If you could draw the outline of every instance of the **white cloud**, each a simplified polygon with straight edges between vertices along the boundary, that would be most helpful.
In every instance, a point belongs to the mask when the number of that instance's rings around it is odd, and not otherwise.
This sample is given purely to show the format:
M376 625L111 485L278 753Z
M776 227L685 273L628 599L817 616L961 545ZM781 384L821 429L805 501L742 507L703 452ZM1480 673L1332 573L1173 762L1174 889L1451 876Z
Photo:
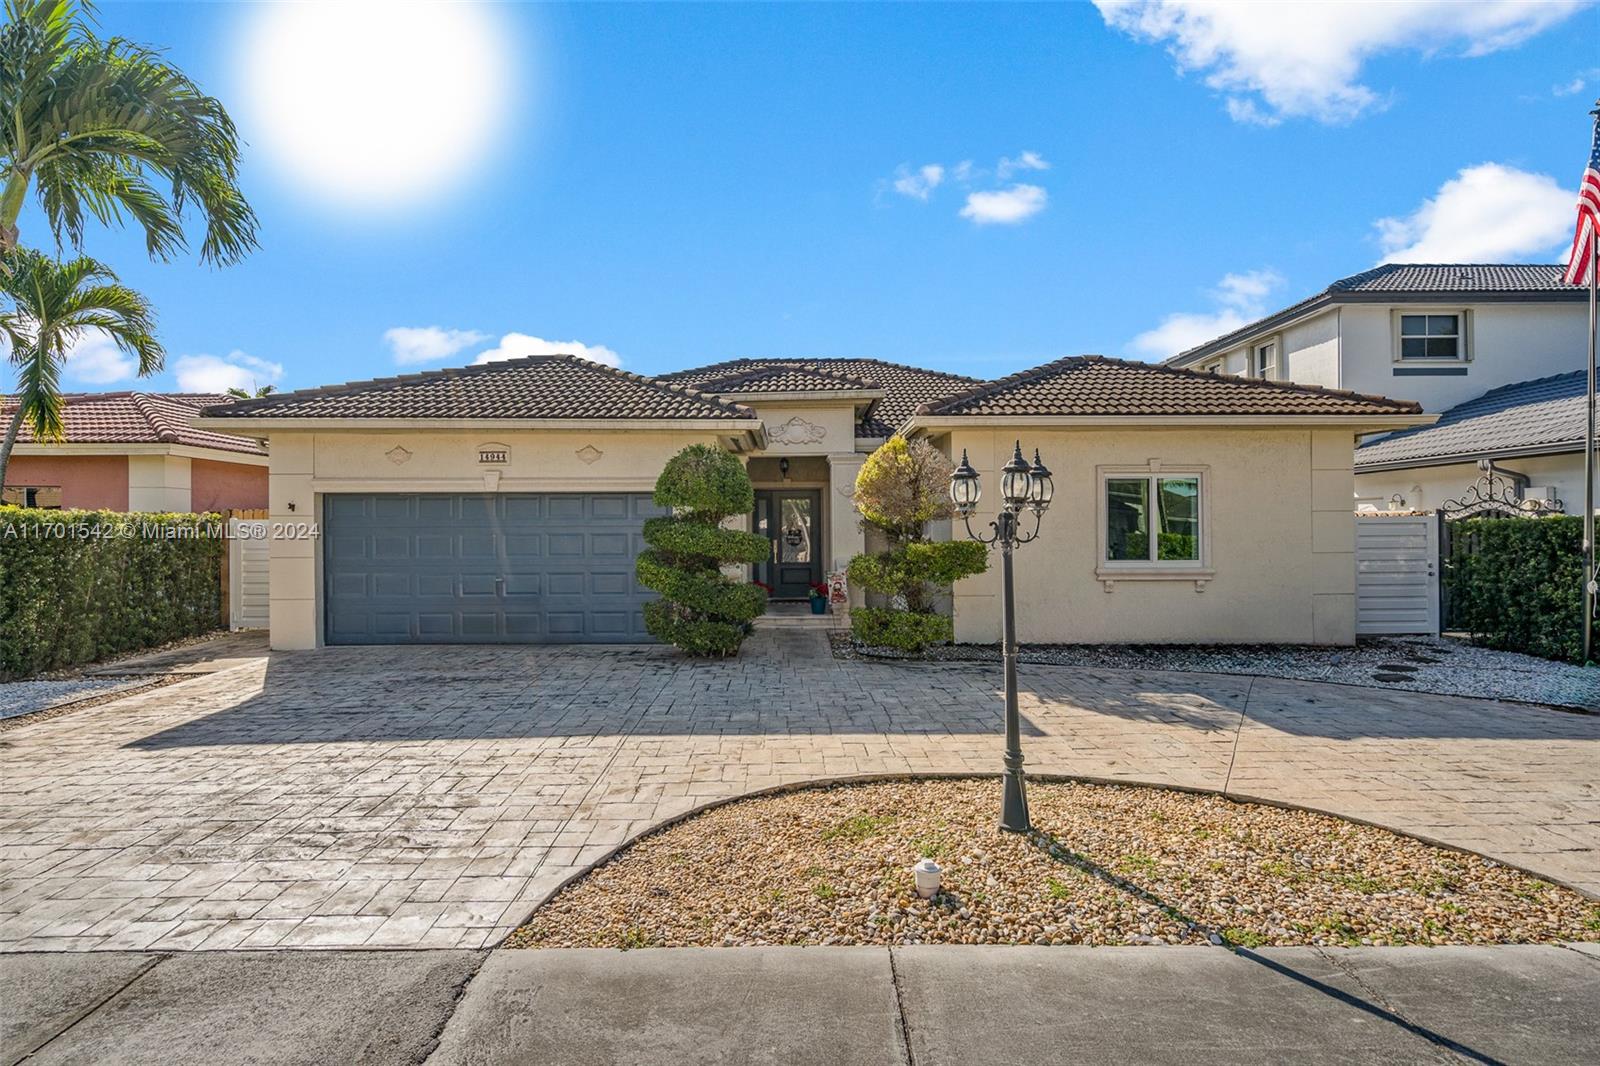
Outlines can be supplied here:
M1592 80L1600 77L1600 68L1593 68L1580 73L1565 83L1553 86L1551 90L1552 94L1558 97L1574 95L1583 92Z
M1239 328L1263 316L1266 311L1266 298L1283 285L1284 279L1274 271L1262 269L1225 275L1211 294L1218 307L1209 312L1180 312L1167 315L1159 325L1133 338L1129 348L1148 359L1164 359Z
M959 161L952 170L953 177L959 183L965 185L971 184L984 176L986 172L976 166L971 159Z
M480 364L494 361L540 355L571 355L616 368L621 365L620 356L614 351L602 345L590 345L575 341L552 341L518 332L504 334L497 346L478 355L473 362Z
M945 168L939 164L926 164L913 171L906 164L899 167L892 185L895 192L905 196L926 202L934 189L942 183L945 175Z
M959 212L961 216L979 224L1018 224L1045 209L1048 198L1047 190L1039 186L1019 183L1002 190L973 192L968 194L965 205Z
M1552 256L1570 237L1576 196L1550 177L1491 162L1464 168L1408 216L1383 218L1374 223L1384 255L1382 262L1490 262Z
M283 365L255 357L241 351L236 350L222 357L207 354L185 355L178 358L173 367L180 391L220 394L232 387L252 392L260 386L276 383L282 379Z
M447 358L470 346L489 339L489 335L475 330L446 329L435 326L421 327L394 327L384 331L383 338L390 348L396 363L402 365L418 364Z
M66 356L64 371L66 378L93 385L105 385L134 378L137 371L137 360L119 349L108 333L98 329L86 329L81 332Z
M1002 181L1008 180L1018 171L1041 171L1050 169L1050 164L1037 151L1025 150L1017 158L1002 157L996 168L996 177Z
M1421 53L1426 59L1442 53L1473 57L1512 47L1571 16L1592 0L1478 0L1472 4L1448 0L1392 0L1386 3L1261 3L1248 0L1095 0L1107 25L1142 40L1165 44L1180 71L1201 74L1209 87L1227 95L1226 108L1235 121L1270 125L1289 117L1308 117L1332 123L1349 121L1384 104L1384 96L1360 81L1363 63L1378 53L1406 50Z

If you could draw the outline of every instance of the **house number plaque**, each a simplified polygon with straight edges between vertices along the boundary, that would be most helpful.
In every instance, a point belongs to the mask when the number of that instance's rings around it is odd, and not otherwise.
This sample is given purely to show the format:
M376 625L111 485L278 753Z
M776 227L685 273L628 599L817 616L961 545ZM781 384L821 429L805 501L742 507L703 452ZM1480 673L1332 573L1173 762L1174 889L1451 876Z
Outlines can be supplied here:
M478 460L480 464L501 465L508 463L509 459L509 448L501 444L484 444L478 448Z

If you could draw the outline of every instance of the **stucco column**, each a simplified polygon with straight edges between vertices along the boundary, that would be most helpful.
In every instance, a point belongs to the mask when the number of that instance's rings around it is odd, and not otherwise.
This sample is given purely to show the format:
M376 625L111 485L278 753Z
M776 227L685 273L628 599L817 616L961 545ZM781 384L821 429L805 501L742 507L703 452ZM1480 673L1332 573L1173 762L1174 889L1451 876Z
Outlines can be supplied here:
M271 442L269 477L269 528L282 526L286 535L274 537L269 541L269 622L271 647L275 650L297 650L315 648L320 644L321 629L318 605L319 590L318 557L319 538L286 534L304 524L320 523L320 501L312 488L315 438L310 434L279 434Z
M1354 439L1347 429L1315 429L1310 433L1312 603L1311 639L1314 644L1349 645L1355 644L1355 520L1352 512Z
M128 510L132 512L189 512L191 508L191 460L183 456L136 454L128 456Z
M827 456L828 468L827 510L829 517L828 564L826 568L829 572L843 570L854 556L865 552L865 536L851 498L856 478L867 456L861 453L831 453ZM850 587L850 606L859 606L863 601L863 591Z

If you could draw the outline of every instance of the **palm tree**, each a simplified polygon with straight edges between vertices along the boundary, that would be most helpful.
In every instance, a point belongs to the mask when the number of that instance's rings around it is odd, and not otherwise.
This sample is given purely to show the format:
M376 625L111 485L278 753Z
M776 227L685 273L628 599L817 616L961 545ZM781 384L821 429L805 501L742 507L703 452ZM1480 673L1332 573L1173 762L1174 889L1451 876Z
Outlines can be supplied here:
M225 390L226 395L239 399L261 398L270 395L276 391L276 386L270 384L256 387L252 391L239 387L230 387Z
M219 265L235 262L256 247L256 217L237 186L238 138L224 106L151 49L119 38L98 39L87 26L93 7L85 0L4 0L6 23L0 30L0 256L19 248L18 217L32 187L56 241L80 248L86 213L106 224L120 223L125 213L143 228L148 255L164 261L188 246L181 221L188 205L196 205L205 221L200 260Z
M9 359L17 368L19 383L17 400L0 447L0 484L4 483L5 472L21 423L26 418L38 441L60 440L63 434L62 401L58 387L59 370L72 346L86 330L101 330L120 348L136 358L141 377L160 370L165 351L155 338L151 308L143 296L118 282L112 271L86 256L61 262L36 252L20 251L10 255L11 273L0 272L0 289L16 308L0 314L0 334L10 345Z

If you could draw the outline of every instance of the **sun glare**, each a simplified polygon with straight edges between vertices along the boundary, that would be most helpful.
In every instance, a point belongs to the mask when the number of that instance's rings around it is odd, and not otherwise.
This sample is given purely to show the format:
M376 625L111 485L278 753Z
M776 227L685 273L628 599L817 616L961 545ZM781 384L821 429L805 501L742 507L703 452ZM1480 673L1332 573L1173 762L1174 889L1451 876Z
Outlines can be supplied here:
M334 2L262 4L252 13L245 28L240 66L245 104L240 119L243 138L297 185L342 208L379 209L409 206L441 196L483 163L506 124L513 93L511 33L501 10L476 3L338 1Z

